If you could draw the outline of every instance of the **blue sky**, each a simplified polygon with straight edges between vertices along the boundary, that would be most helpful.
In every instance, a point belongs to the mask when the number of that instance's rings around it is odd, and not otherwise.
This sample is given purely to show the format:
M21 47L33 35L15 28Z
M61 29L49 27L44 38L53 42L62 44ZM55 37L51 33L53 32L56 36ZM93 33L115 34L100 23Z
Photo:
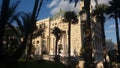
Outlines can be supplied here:
M45 0L44 1L42 7L40 11L40 13L38 17L38 20L43 19L49 17L50 17L56 13L61 9L66 11L69 10L73 10L71 11L75 10L73 11L78 12L80 11L79 8L80 7L78 2L78 4L75 8L74 5L74 3L69 3L68 1L58 0L47 0L49 1ZM105 24L106 38L108 39L112 39L112 41L116 43L115 28L115 24L113 19L107 19L106 23ZM17 10L17 11L32 12L34 4L34 1L36 0L18 0L21 1L21 2L18 7ZM99 3L103 3L108 4L108 1L111 1L109 0L98 0ZM91 1L93 2L91 2L93 5L94 7L95 3L94 0ZM16 1L19 1L17 0L11 0L12 4L13 3ZM2 2L2 0L0 0L0 5ZM119 25L119 29L120 31L120 27ZM119 24L120 26L120 23Z

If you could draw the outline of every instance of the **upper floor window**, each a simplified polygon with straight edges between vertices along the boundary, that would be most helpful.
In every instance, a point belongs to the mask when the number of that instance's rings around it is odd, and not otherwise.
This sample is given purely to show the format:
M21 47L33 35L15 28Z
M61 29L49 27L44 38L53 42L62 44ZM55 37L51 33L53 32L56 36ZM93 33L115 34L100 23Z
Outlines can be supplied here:
M35 41L33 41L33 44L35 44Z
M39 43L39 41L38 39L36 43Z
M44 29L45 27L45 23L43 23L39 25L39 29L40 28Z
M54 24L57 25L57 23Z

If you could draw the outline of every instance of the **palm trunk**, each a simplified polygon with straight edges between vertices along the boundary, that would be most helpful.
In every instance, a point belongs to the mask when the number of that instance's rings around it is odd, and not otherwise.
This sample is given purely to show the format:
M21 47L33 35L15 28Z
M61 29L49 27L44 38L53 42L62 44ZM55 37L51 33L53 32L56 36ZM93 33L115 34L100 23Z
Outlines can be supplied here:
M85 27L86 25L85 31L86 39L85 37L86 43L85 47L86 45L86 51L87 55L86 60L86 65L87 67L85 68L92 68L91 65L93 60L92 57L92 42L91 33L91 29L90 16L90 4L91 0L84 0L84 4L85 10L87 17L86 15L86 20Z
M68 55L69 63L71 61L70 57L71 53L71 22L69 22L68 25Z
M119 41L120 43L119 36L119 31L118 24L118 20L117 13L115 13L115 20L116 24L115 22L116 30L116 37L117 41L118 51L119 57L118 55L119 59L118 57L118 62L120 62L120 45Z
M58 41L56 37L56 41L55 44L56 42L55 49L55 62L57 59L57 49L58 51L57 46L58 42L57 44Z
M105 39L105 31L104 26L104 22L101 22L101 26L102 36L102 41L103 49L107 50L106 49L106 45L105 42L106 44ZM106 53L104 56L106 62Z
M38 6L39 0L36 0L35 3L32 14L31 18L32 17L30 22L32 23L31 28L32 28L30 34L30 38L29 51L29 56L31 57L32 44L32 40L34 28L35 27L36 17Z
M30 37L30 41L28 54L29 58L31 58L32 50L32 42L33 34L31 33Z
M8 13L7 15L8 12L10 0L3 0L2 3L1 15L0 22L0 57L2 56L2 52L3 42L3 38L5 25L7 23L8 17ZM1 58L1 59L2 59L3 58Z

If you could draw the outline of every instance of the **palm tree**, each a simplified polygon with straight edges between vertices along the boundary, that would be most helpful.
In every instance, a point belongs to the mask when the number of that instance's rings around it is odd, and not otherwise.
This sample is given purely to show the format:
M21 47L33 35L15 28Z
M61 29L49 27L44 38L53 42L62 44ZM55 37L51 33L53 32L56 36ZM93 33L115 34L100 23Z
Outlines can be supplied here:
M93 11L92 15L96 17L97 21L100 22L101 26L102 36L102 41L103 43L102 44L104 48L106 48L105 43L105 28L104 30L105 17L104 15L108 6L104 4L98 4L100 5L96 5L94 10Z
M86 60L85 64L87 64L84 66L88 66L85 68L91 68L91 65L90 65L92 62L93 61L92 56L92 44L91 31L91 25L90 12L90 6L91 0L81 0L84 1L84 5L83 10L84 8L84 13L86 16L84 17L86 17L84 21L84 30L85 36L84 41L85 39L84 48L86 50L84 50L86 54L84 55L86 55L85 62Z
M3 44L3 38L5 25L7 22L8 18L8 14L6 13L8 13L10 0L3 0L2 2L2 6L0 16L1 14L0 19L0 58L1 56Z
M26 48L27 44L28 43L31 30L31 26L32 24L30 22L31 18L31 14L28 14L24 13L19 17L14 17L16 22L18 26L18 30L19 28L18 33L22 34L21 35L20 39L21 38L23 38L23 41L21 41L21 45L19 47L16 51L14 55L16 55L16 59L18 59L23 53ZM21 16L21 20L20 18ZM15 30L14 28L13 30ZM14 26L13 25L13 27L14 27ZM19 54L18 55L18 53L19 53Z
M111 18L112 16L115 20L116 32L117 43L119 56L120 58L120 46L119 39L120 41L119 36L119 32L118 23L118 19L120 12L120 5L119 7L120 3L120 0L111 0L113 1L109 1L110 6L108 8L106 13L110 15Z
M13 56L16 60L20 58L24 52L27 46L28 47L29 47L27 52L27 56L26 61L30 59L28 57L31 52L32 54L32 51L28 50L31 48L30 43L30 36L31 30L34 28L31 28L32 23L30 22L31 18L31 14L29 13L22 13L21 16L17 17L14 17L15 20L17 24L17 29L14 29L14 27L16 27L11 25L12 30L14 30L14 33L18 33L17 36L20 34L19 38L22 39L20 38L24 39L21 41L20 40L21 44L18 48L13 55ZM35 37L39 35L41 35L44 30L42 29L38 29L40 30L36 30L33 34L34 38Z
M18 19L20 18L14 17L16 20L19 26L20 30L23 34L23 40L21 44L14 54L13 56L16 60L20 58L24 52L24 51L26 48L27 43L29 40L29 50L28 48L29 52L28 50L28 56L29 54L31 58L32 48L32 43L33 33L35 29L36 25L35 22L36 24L36 20L38 15L43 2L43 0L36 0L34 6L32 13L33 14L23 14L21 17L23 21L22 23L21 20ZM22 24L23 22L23 26Z
M13 20L13 16L16 16L20 14L15 12L15 11L20 2L19 1L14 4L11 6L9 6L10 0L3 0L2 3L3 1L0 15L0 23L1 21L0 25L0 57L1 61L5 61L7 57L9 59L11 58L6 54L5 55L1 54L2 53L4 49L3 48L3 39L4 35L3 37L5 30L5 26L10 24ZM9 61L10 60L8 60L8 61Z
M42 6L43 0L36 0L35 3L32 13L31 20L30 21L32 25L31 24L31 28L34 28L32 29L31 30L30 37L30 41L29 54L31 54L32 50L32 41L34 29L36 26L36 20L39 14L40 9Z
M71 11L66 11L68 12L65 12L63 21L68 22L68 57L70 62L71 47L71 24L76 24L78 22L77 15L76 16L75 12Z
M79 0L69 0L70 3L73 1L75 2L74 6L76 7L76 6L79 1Z
M62 36L62 29L61 31L58 27L54 27L53 32L52 30L52 35L53 33L56 38L56 42L54 43L56 43L55 50L55 61L59 61L56 59L58 59L57 54L58 42L59 41L61 36Z

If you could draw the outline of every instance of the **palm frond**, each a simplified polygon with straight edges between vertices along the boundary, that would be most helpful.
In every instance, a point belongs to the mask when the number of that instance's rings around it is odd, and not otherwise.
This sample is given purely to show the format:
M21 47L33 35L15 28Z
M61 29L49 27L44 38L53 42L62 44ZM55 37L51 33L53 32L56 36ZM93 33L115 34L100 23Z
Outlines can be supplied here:
M32 24L30 21L31 19L31 14L24 13L21 17L23 22L23 26L24 28L25 34L29 34L31 32Z
M13 30L15 34L19 37L21 36L19 30L14 26L9 23L7 25Z
M75 5L74 5L76 8L78 1L79 3L79 0L75 0Z
M9 18L8 23L14 24L13 23L15 22L12 22L16 20L14 19L18 17L24 12L17 12L19 13L15 13Z
M13 3L12 5L9 9L8 17L10 18L11 16L15 14L16 10L16 9L18 6L20 2L21 1L17 1L14 5Z
M40 10L40 9L42 6L43 0L40 0L39 6L38 9L36 16L36 19L38 17Z
M16 22L22 33L23 32L24 32L23 26L21 20L16 16L14 16L14 19Z
M77 14L76 16L75 12L71 11L67 11L66 13L65 11L64 17L64 21L68 22L72 22L70 23L74 24L78 23Z
M60 38L61 35L62 37L62 29L61 31L58 27L54 27L53 32L52 30L52 35L53 33L57 40L61 39Z

